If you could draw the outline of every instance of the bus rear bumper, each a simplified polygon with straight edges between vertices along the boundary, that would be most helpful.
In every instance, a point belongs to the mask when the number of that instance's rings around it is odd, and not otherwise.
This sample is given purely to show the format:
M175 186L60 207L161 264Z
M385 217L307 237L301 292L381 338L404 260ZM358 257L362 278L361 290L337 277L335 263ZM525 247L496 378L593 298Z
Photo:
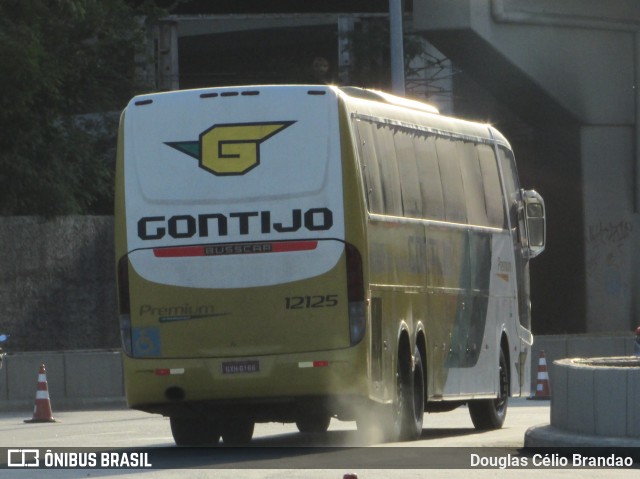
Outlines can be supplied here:
M161 359L141 359L125 358L125 386L129 407L167 416L185 416L200 417L215 415L251 417L256 422L291 422L302 413L319 411L348 420L353 418L354 411L369 398L369 390L364 355L360 354L361 346L343 350L318 353L260 356L245 358Z
M268 397L247 399L210 400L170 402L138 405L134 408L143 411L170 417L186 417L207 418L211 419L222 418L226 420L247 419L257 423L274 422L286 423L295 422L301 418L319 414L334 417L344 421L355 420L357 412L367 405L367 400L360 396L333 396L324 396Z

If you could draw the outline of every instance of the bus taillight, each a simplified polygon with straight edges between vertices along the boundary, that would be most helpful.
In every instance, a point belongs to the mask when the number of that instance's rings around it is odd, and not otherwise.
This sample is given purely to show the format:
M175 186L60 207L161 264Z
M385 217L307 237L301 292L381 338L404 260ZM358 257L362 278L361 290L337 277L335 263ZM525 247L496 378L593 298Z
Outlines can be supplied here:
M123 256L118 263L118 289L119 311L119 322L122 346L125 354L132 357L132 335L130 309L129 277L128 268L128 260L127 256Z
M362 263L362 259L360 253L356 247L348 243L345 244L347 268L348 310L350 333L350 344L353 346L359 343L364 338L366 327L366 314L364 292L364 283Z

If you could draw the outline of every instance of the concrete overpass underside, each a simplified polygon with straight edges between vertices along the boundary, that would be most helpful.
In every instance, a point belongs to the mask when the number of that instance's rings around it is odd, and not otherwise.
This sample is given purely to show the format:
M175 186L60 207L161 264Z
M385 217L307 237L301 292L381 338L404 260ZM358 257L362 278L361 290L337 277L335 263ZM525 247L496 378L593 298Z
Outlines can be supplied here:
M631 0L414 0L413 28L424 36L509 110L509 114L488 119L512 138L524 187L537 189L545 196L548 212L548 248L532 265L533 325L536 333L560 333L628 331L640 323L638 260L635 251L640 231L638 216L640 197L638 188L640 129L637 119L640 104L640 3ZM510 114L526 123L531 134L526 136L516 134Z

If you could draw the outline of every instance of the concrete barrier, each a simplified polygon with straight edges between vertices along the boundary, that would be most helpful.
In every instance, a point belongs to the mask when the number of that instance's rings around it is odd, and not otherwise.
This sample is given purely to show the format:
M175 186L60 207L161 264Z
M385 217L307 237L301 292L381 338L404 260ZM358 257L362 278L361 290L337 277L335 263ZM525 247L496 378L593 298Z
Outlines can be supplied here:
M4 367L0 371L0 410L29 410L33 408L40 365L45 364L50 398L54 410L81 409L100 407L125 407L121 352L116 350L102 351L27 352L7 355Z
M551 367L552 376L551 425L565 431L588 435L610 437L632 437L640 439L640 412L638 408L640 401L640 358L632 357L612 357L608 358L570 359L555 361Z
M566 451L578 448L588 448L600 455L616 454L632 458L636 462L640 462L640 411L637 406L640 402L640 357L625 356L625 357L591 358L576 358L554 361L551 370L551 391L550 424L533 426L525 432L524 448L537 448L562 447Z
M33 406L40 364L46 364L49 392L54 410L119 406L125 407L121 351L117 350L74 350L59 352L28 352L9 354L6 359L5 366L0 371L0 410L30 410ZM532 391L535 391L537 366L539 351L544 350L548 365L555 360L571 357L620 356L633 354L634 341L635 335L630 334L607 335L536 336L531 357L531 371Z

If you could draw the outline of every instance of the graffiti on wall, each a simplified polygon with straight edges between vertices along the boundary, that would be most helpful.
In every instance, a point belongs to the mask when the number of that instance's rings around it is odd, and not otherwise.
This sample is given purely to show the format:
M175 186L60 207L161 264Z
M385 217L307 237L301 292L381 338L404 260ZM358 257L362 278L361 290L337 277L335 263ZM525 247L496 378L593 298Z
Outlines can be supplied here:
M624 277L622 271L628 266L629 256L626 250L628 244L633 234L633 223L621 219L620 221L600 221L589 225L586 238L587 254L587 274L600 276L606 291L610 295L618 296L625 293L624 284L628 283L629 279Z
M633 223L622 220L616 223L612 222L605 223L601 221L595 224L589 225L588 232L588 239L589 243L597 243L621 245L630 238L633 231Z

